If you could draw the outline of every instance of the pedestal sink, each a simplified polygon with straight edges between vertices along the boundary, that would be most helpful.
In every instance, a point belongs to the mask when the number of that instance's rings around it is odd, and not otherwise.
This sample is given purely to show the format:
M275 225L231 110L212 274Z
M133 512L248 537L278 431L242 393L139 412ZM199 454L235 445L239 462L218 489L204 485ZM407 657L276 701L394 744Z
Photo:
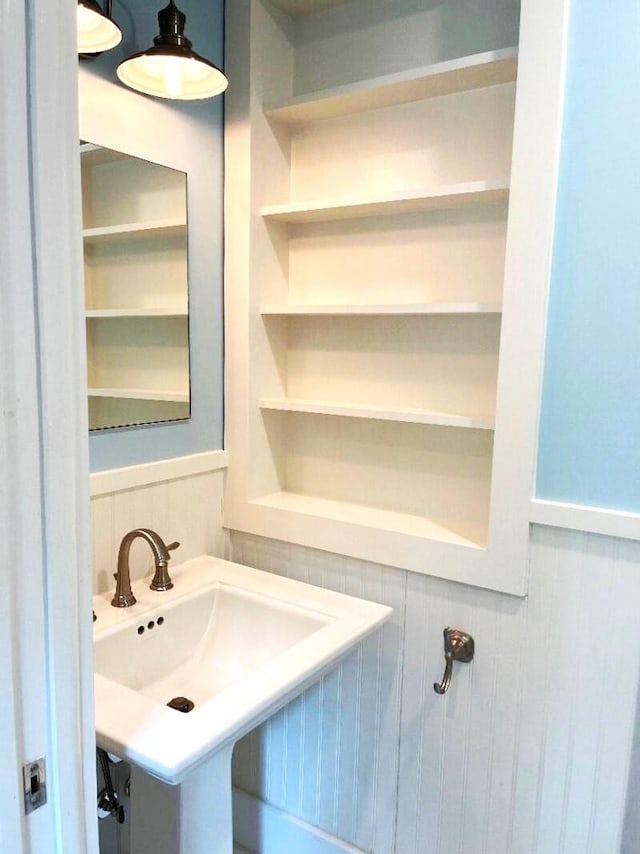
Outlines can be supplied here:
M121 610L110 606L111 593L94 598L95 709L97 744L132 763L131 850L137 854L232 854L231 785L231 752L236 741L333 668L342 657L390 616L391 608L204 555L172 569L174 589L160 593L149 590L147 581L133 585L137 604Z

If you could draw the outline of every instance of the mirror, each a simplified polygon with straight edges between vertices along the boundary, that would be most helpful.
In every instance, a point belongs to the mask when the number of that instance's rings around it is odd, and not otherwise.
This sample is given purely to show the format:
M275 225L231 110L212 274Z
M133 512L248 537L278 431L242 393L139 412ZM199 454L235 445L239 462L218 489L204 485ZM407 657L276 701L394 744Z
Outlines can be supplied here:
M81 156L85 298L87 333L88 397L90 431L190 418L186 175L180 171L82 141L80 146Z

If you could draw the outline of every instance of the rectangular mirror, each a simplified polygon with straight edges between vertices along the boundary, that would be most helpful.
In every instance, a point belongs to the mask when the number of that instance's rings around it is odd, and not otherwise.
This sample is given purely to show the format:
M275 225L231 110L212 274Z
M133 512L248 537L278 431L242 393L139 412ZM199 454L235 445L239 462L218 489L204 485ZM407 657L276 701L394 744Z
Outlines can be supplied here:
M190 418L186 175L174 169L84 142L80 143L81 159L87 349L89 426L92 431Z

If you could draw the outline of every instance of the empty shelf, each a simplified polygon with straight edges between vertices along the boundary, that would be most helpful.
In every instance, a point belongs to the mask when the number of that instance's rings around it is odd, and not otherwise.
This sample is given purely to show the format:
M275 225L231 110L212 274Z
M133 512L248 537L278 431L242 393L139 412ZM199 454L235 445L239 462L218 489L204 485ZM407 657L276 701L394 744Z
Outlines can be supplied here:
M279 105L264 109L269 118L291 124L323 120L389 106L507 83L515 82L517 73L517 48L506 48L429 65L294 97Z
M486 546L486 532L479 530L474 532L472 538L466 537L440 523L425 517L346 502L288 492L276 492L250 501L250 504L291 512L334 520L338 522L357 525L382 530L479 549Z
M186 234L186 221L180 217L168 219L103 226L83 229L83 236L85 243L89 243L116 238L121 238L147 236L160 237L169 236L173 234Z
M160 390L133 388L103 387L88 387L88 397L95 397L128 399L151 400L173 402L189 402L190 397L189 392L185 392L173 390Z
M404 214L507 200L509 191L507 183L502 181L477 181L444 186L422 191L405 191L375 198L343 198L332 201L318 201L298 202L264 207L261 211L262 216L269 220L288 223L322 222L335 220L395 214Z
M294 315L311 316L315 315L338 316L343 315L348 316L393 315L397 316L408 315L441 315L500 314L502 310L502 304L498 302L429 302L431 303L361 304L267 304L262 307L261 314L266 316L271 315L277 316Z
M345 4L348 0L272 0L274 6L287 13L293 16L302 16L311 14L328 8Z
M139 318L178 317L187 317L187 310L183 308L113 308L111 309L87 309L84 315L88 318Z
M80 146L81 161L82 165L91 167L131 159L127 154L86 142L82 142Z
M278 397L261 399L260 409L367 419L450 427L487 430L494 430L494 419L486 416L471 416L452 413L447 413L421 408L405 408L385 406L373 406L356 403L300 399L296 398Z

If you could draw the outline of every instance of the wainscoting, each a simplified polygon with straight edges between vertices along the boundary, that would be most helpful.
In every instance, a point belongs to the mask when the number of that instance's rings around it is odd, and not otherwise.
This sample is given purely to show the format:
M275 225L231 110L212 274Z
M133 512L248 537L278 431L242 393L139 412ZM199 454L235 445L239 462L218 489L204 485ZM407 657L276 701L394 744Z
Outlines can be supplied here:
M628 782L633 796L639 795L638 751L633 752L640 658L640 543L535 525L532 532L529 596L522 599L232 531L230 556L238 562L392 605L393 619L336 670L237 746L234 757L237 841L264 854L299 854L358 850L383 854L637 854L638 824L630 795L626 826L624 821ZM223 555L226 537L221 526L223 470L208 470L136 485L114 483L92 498L93 562L96 591L111 588L120 538L133 527L146 526L182 543L175 562L203 553ZM467 630L476 639L476 658L471 665L456 665L450 693L439 698L431 687L443 672L442 629L449 625ZM101 821L102 854L128 854L128 839ZM132 549L132 576L138 579L151 568L149 549ZM289 852L285 843L294 837L299 850Z
M640 545L633 542L537 526L532 533L529 597L521 599L233 532L232 557L236 561L393 605L393 620L334 672L237 746L234 759L236 787L364 851L387 854L614 854L621 849L629 767L633 741L640 656ZM456 665L452 687L445 697L436 696L431 685L443 671L442 629L448 625L465 629L476 637L476 659L471 665Z

